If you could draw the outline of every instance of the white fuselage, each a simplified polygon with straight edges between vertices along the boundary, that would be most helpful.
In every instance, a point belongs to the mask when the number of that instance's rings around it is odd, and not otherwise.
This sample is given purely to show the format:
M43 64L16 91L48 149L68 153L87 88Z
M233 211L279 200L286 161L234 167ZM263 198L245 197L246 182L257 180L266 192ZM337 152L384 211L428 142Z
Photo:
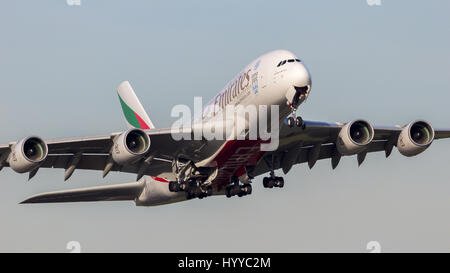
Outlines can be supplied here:
M285 50L276 50L261 56L248 65L232 80L209 102L205 108L207 112L202 113L204 120L211 116L209 112L219 113L228 105L240 105L244 106L253 105L257 107L263 105L269 106L277 104L280 108L280 119L285 118L290 112L286 99L286 92L292 86L302 87L307 86L311 87L311 79L309 71L303 63L295 60L300 60L292 53ZM282 65L278 66L282 61L287 61ZM287 60L294 60L290 62Z
M245 107L251 105L257 107L266 105L270 111L270 106L275 105L279 105L279 121L283 120L291 113L292 109L290 105L289 90L295 87L307 87L307 94L301 102L308 96L311 88L311 77L309 72L305 65L291 52L284 50L276 50L261 56L249 64L212 99L205 107L202 116L202 123L214 122L224 111L227 105L240 105ZM140 197L136 199L136 204L145 206L158 205L176 202L186 200L183 192L170 192L167 183L160 180L156 180L149 176L144 176L146 186ZM226 140L213 156L209 157L198 163L201 166L210 166L214 164L220 168L220 164L217 159L228 146ZM220 194L219 191L214 194Z

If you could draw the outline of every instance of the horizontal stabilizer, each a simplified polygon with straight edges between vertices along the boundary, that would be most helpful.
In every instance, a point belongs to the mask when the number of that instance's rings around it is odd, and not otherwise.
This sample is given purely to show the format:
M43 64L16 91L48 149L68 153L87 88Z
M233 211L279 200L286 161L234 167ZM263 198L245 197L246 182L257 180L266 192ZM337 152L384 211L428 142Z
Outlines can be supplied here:
M135 200L141 193L145 185L145 179L140 182L137 182L107 186L103 186L86 188L44 193L33 196L21 202L21 204L30 203L48 203L71 202L107 201Z

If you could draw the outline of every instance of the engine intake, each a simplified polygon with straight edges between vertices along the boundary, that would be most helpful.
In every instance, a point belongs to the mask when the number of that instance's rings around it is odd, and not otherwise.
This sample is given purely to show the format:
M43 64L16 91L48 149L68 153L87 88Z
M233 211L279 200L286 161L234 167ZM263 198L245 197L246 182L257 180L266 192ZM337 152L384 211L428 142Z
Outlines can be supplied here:
M426 150L431 144L434 139L434 130L432 126L427 122L422 120L412 122L403 128L398 138L397 143L397 147L400 153L405 156L409 157L414 156Z
M41 138L33 136L21 140L12 147L12 150L8 160L10 166L15 172L22 173L32 171L36 167L43 161L46 159L48 153L48 149L47 145Z
M150 148L150 138L145 132L140 129L131 129L119 135L115 140L112 153L112 157L115 162L122 165L133 163L138 160L142 158Z
M341 129L339 133L338 138L336 145L338 150L341 155L353 155L358 153L364 150L365 146L369 144L372 140L374 136L374 130L371 124L364 120L356 120L348 123L344 125Z

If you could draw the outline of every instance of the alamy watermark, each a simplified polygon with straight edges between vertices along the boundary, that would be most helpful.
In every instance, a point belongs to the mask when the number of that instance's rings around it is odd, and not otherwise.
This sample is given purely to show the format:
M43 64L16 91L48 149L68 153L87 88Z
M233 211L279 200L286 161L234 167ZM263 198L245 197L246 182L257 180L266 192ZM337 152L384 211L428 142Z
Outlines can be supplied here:
M366 246L366 250L370 251L370 253L381 253L381 244L377 241L369 241Z
M251 104L246 106L240 105L230 105L220 108L216 105L208 105L203 109L202 97L194 97L194 109L193 113L187 105L177 105L172 108L171 117L179 118L173 124L171 128L171 133L174 140L243 140L252 140L261 142L260 147L261 151L272 151L278 149L279 139L279 105L255 105Z
M371 6L381 6L381 0L366 0L368 5Z
M81 253L81 246L80 242L76 241L69 241L66 245L66 249L70 251L69 253Z
M80 6L81 4L81 0L66 0L67 5L72 6Z

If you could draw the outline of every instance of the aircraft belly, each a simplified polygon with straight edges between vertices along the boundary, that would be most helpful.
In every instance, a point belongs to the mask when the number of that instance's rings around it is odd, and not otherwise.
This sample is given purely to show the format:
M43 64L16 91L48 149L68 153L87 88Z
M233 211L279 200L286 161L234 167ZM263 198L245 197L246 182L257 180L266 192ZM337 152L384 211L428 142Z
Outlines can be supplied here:
M149 176L145 176L145 186L142 192L138 198L136 198L135 202L137 206L152 206L165 204L178 202L186 200L185 193L183 192L170 192L169 189L167 180L161 178Z
M218 168L218 173L216 177L213 181L213 185L217 186L218 190L221 190L225 185L229 184L231 176L235 176L240 177L246 173L245 166L252 166L256 165L259 159L263 156L264 152L260 150L261 140L230 140L232 141L227 141L221 150L214 159L215 162Z

